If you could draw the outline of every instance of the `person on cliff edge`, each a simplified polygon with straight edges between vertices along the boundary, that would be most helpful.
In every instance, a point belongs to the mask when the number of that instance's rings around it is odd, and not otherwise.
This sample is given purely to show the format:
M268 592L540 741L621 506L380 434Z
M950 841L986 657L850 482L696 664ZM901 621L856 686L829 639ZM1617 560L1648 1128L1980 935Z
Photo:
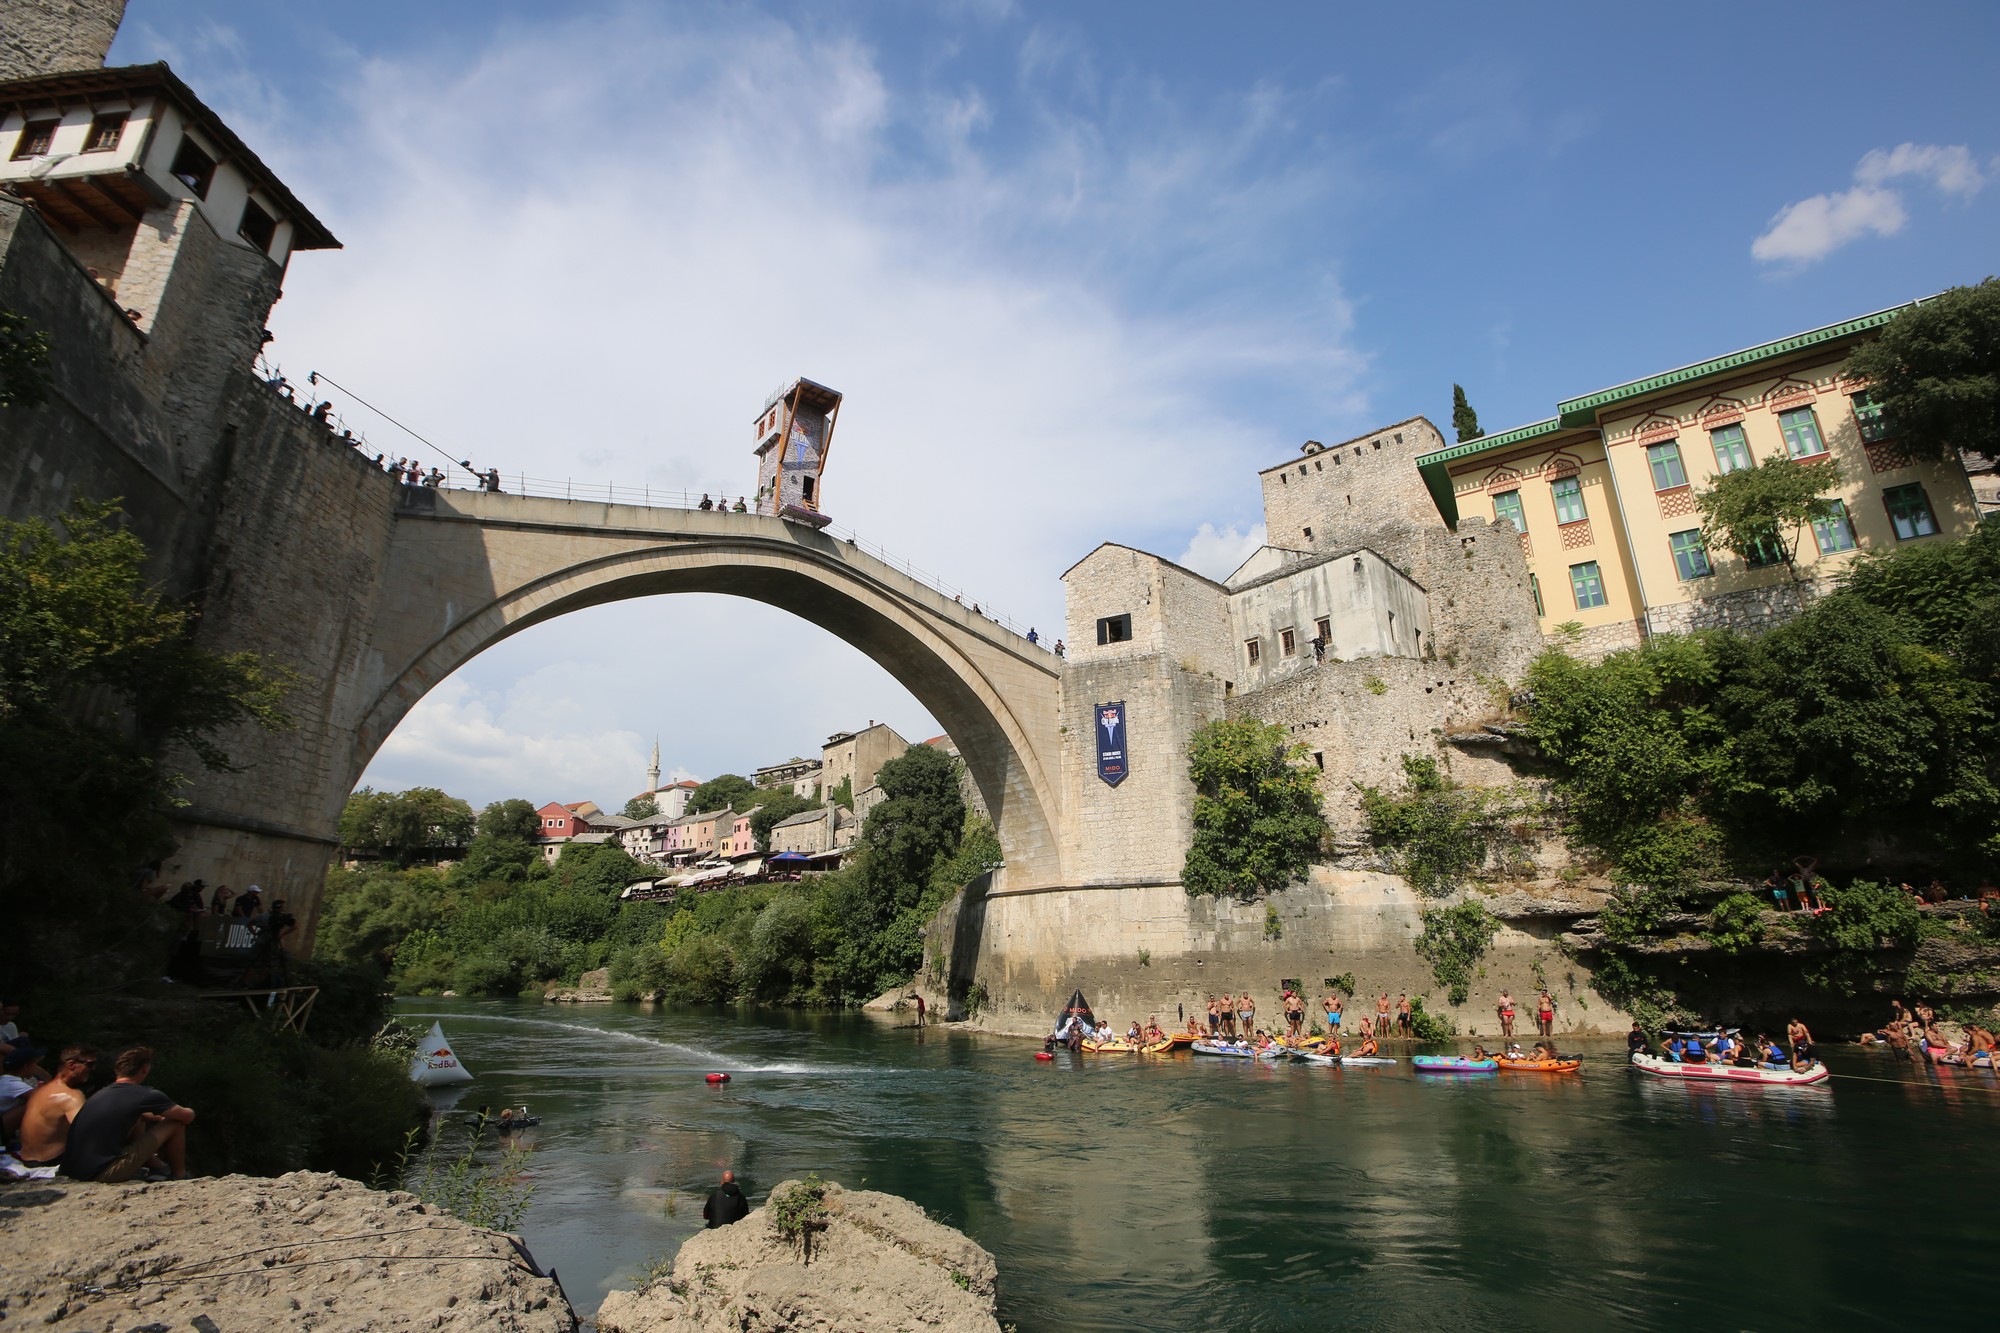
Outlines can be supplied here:
M732 1170L724 1170L720 1185L710 1193L702 1209L706 1227L712 1229L732 1224L745 1218L750 1210L747 1198L737 1184Z

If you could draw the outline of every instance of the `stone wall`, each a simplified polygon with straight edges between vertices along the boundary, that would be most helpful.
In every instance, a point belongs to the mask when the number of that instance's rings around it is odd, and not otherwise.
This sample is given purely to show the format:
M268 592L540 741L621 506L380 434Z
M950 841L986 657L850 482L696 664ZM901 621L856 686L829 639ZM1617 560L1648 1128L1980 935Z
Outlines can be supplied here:
M1178 882L1183 858L1191 839L1191 790L1187 776L1189 739L1196 726L1223 715L1225 684L1210 675L1190 671L1167 654L1156 653L1119 660L1069 664L1062 681L1063 866L1066 883L1081 885ZM1104 782L1096 772L1096 705L1125 702L1127 775L1116 787Z
M1424 417L1415 417L1360 437L1308 453L1260 473L1268 541L1277 546L1325 551L1366 544L1398 564L1408 564L1391 548L1412 529L1441 526L1435 507L1414 465L1414 458L1445 446L1441 434Z
M122 20L126 0L0 0L0 81L23 79L46 74L101 68Z
M1834 588L1833 578L1805 579L1796 586L1788 579L1749 589L1651 609L1647 616L1653 633L1685 633L1706 629L1728 629L1748 634L1761 634L1799 615L1802 594L1807 606Z
M1331 978L1351 972L1356 982L1355 1009L1381 992L1427 996L1427 1008L1455 1019L1462 1033L1493 1034L1496 994L1505 987L1519 999L1532 994L1538 962L1558 998L1558 1030L1565 1033L1622 1031L1631 1020L1590 989L1587 976L1563 958L1554 943L1562 918L1501 926L1464 1006L1452 1007L1413 948L1422 902L1396 877L1375 872L1319 869L1309 882L1252 903L1190 897L1177 884L1113 890L1075 889L980 897L941 919L932 937L934 950L976 942L970 960L954 959L955 979L981 989L988 1003L979 1021L1000 1031L1045 1034L1074 987L1121 1031L1131 1020L1157 1016L1163 1027L1179 1027L1215 993L1250 991L1264 1019L1277 1015L1282 982L1297 979L1316 1002ZM961 927L968 913L979 917L975 930Z

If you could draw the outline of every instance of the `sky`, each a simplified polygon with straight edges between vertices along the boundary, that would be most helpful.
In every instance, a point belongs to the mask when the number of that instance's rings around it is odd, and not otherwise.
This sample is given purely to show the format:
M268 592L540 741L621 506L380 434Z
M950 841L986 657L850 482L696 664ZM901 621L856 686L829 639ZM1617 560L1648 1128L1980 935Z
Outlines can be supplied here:
M1448 427L1454 381L1493 431L1551 416L1555 401L1894 304L1993 274L2000 227L2000 4L1603 4L1027 3L999 0L605 3L133 0L111 62L169 61L345 244L293 258L268 355L294 381L318 370L460 458L532 478L735 493L755 490L751 424L772 390L803 374L847 394L822 493L834 519L1051 638L1062 633L1062 572L1104 540L1151 550L1219 578L1263 539L1256 475L1311 438L1335 442L1420 413ZM641 788L656 736L667 780L754 770L878 719L915 741L939 730L913 699L861 653L783 613L740 599L686 595L599 607L517 635L471 661L416 706L367 770L373 787L439 786L476 804L512 796L618 805ZM340 392L335 406L378 447L445 462Z

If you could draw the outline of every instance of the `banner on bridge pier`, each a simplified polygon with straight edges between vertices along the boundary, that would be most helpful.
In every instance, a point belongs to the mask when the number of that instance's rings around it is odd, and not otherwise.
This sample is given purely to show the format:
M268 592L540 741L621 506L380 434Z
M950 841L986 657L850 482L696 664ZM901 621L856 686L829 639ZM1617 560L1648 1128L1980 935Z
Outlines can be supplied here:
M1124 701L1096 705L1094 709L1098 776L1109 785L1117 786L1128 774L1128 743Z

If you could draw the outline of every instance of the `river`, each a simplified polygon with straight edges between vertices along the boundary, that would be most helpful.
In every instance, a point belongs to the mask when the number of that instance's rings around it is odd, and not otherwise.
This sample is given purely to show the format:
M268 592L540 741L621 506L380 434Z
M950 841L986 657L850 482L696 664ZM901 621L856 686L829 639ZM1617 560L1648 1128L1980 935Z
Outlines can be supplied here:
M702 1200L723 1167L734 1167L756 1204L776 1181L807 1173L908 1197L993 1251L1001 1268L999 1317L1025 1333L1112 1330L1504 1329L1992 1326L1992 1264L2000 1248L2000 1080L1985 1072L1936 1073L1856 1049L1827 1051L1836 1079L1817 1088L1686 1088L1643 1079L1623 1065L1622 1043L1581 1040L1582 1076L1491 1075L1421 1080L1406 1065L1366 1071L1254 1064L1199 1057L1069 1056L1038 1063L1029 1042L934 1029L922 1034L869 1016L409 999L398 1010L409 1021L439 1019L476 1080L458 1105L525 1103L544 1120L529 1135L535 1193L522 1231L583 1312L699 1227ZM704 1083L711 1070L732 1072L725 1088Z

